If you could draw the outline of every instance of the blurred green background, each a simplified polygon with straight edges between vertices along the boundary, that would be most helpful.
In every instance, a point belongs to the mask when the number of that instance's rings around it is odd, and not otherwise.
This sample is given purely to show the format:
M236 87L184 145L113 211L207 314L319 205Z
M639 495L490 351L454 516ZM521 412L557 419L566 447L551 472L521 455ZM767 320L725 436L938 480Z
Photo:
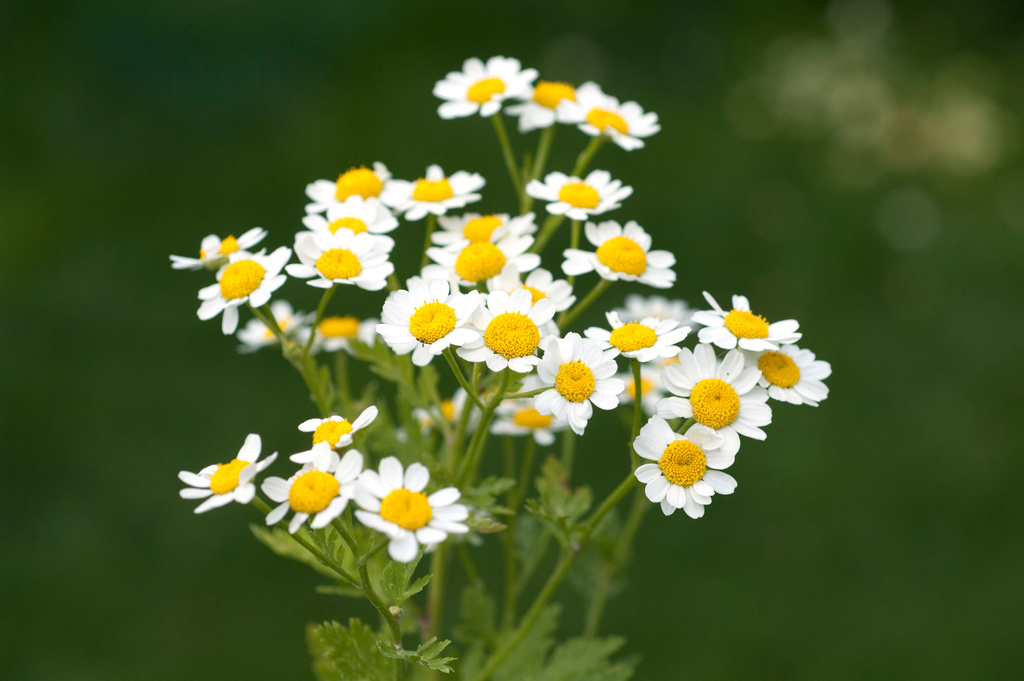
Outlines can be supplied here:
M367 612L312 591L319 578L271 555L245 529L256 514L235 506L197 518L177 495L176 472L231 458L248 432L261 432L268 448L297 452L304 439L294 425L313 415L298 379L273 351L238 357L235 340L195 318L195 293L210 275L172 272L167 254L192 255L204 235L268 228L267 246L289 245L303 213L305 183L380 159L400 178L416 178L429 163L481 172L489 181L480 209L508 210L512 195L489 123L478 118L441 122L430 88L469 56L514 55L549 79L597 80L607 92L658 112L663 129L640 151L602 150L595 163L636 188L615 219L636 219L679 258L676 295L699 306L701 291L747 294L769 318L799 318L805 345L833 364L832 395L819 409L778 406L766 443L747 443L731 472L740 482L735 496L717 499L701 521L650 514L638 538L630 585L610 604L603 631L628 636L627 651L642 656L638 679L991 679L1024 673L1024 543L1021 494L1022 310L1024 27L1022 5L1004 2L752 2L287 3L155 2L4 3L0 8L0 375L4 474L0 481L0 678L29 681L311 678L302 634L305 622ZM589 432L578 446L576 480L606 492L618 476L609 459L601 432ZM551 168L567 169L586 138L569 128L559 131ZM334 306L375 314L381 298L355 291ZM578 632L581 601L566 587L565 633ZM315 306L315 293L292 282L282 292L300 307ZM536 133L512 139L520 153L536 144ZM418 250L423 223L404 228Z

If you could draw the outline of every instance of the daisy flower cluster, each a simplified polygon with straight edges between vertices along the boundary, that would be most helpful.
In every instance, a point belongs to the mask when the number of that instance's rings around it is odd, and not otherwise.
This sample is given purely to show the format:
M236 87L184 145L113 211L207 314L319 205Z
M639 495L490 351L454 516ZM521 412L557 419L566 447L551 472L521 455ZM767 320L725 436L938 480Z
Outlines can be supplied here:
M738 483L729 472L745 439L765 439L774 401L815 407L827 397L830 366L804 347L796 320L769 320L738 294L724 307L706 292L707 310L666 295L676 282L676 255L655 247L657 231L609 214L629 207L635 189L608 170L589 167L607 141L615 153L638 151L660 129L657 114L604 93L598 84L545 80L514 58L469 59L434 85L442 120L483 116L492 122L519 205L503 205L485 196L486 180L473 170L447 171L436 163L416 164L423 174L399 180L382 161L341 165L337 178L307 183L305 207L286 246L256 249L269 235L262 228L201 240L198 258L171 256L173 269L204 271L208 281L198 289L200 320L220 319L223 334L236 335L243 353L275 349L296 369L319 414L299 423L291 470L256 481L278 456L261 457L262 438L252 433L231 461L180 474L182 498L199 500L197 514L234 502L255 507L272 531L258 535L279 554L306 557L376 608L397 652L414 628L424 641L444 638L439 627L448 561L457 551L464 571L473 572L473 553L493 545L486 535L503 532L507 581L503 620L516 628L533 626L516 607L516 582L543 559L544 541L532 563L516 553L512 532L528 512L566 549L559 561L571 561L612 509L632 491L640 509L657 505L663 513L700 518L716 494L732 494ZM587 468L623 469L623 482L592 510L572 471L576 441L591 438ZM577 129L582 149L574 168L545 172L554 132L559 125ZM398 625L405 601L417 592L410 579L428 553L430 589L425 604L405 606L422 615ZM539 131L536 153L516 153L503 120L512 115L521 134ZM510 651L494 641L480 680L495 671ZM599 308L612 286L633 288L621 307ZM304 312L277 295L286 282L307 301ZM387 664L424 664L431 659L423 650ZM618 447L608 444L608 430L624 423L627 431ZM623 556L636 527L617 537ZM588 325L573 326L589 310Z

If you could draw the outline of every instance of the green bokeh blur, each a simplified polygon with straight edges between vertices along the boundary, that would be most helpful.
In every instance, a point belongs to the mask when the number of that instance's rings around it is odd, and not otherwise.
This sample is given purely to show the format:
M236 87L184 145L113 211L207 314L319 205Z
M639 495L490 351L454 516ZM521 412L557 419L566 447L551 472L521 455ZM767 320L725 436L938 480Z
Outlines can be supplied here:
M818 408L777 406L766 443L747 442L731 472L740 483L736 495L718 498L700 521L651 513L638 538L629 583L609 607L603 631L628 636L627 652L641 655L638 679L992 679L1023 673L1024 539L1020 482L1022 475L1024 162L1019 151L1024 81L1022 6L999 1L900 4L783 2L278 3L156 1L147 3L5 3L0 8L0 355L3 472L0 488L0 678L22 681L312 678L302 637L305 622L370 614L346 601L313 593L318 577L271 555L246 530L256 514L235 505L197 518L178 496L177 472L230 458L250 431L286 454L303 445L294 425L313 414L297 378L272 350L241 357L216 322L197 321L195 292L210 275L171 271L167 254L193 254L202 236L266 227L269 246L289 245L303 213L305 184L359 164L383 160L398 178L416 178L429 163L481 172L488 180L482 210L509 210L512 194L491 126L480 118L440 121L431 86L468 56L514 55L549 79L598 81L609 92L658 113L663 130L637 152L605 148L595 163L636 188L615 219L636 219L678 257L676 296L701 306L701 291L747 294L768 318L799 318L805 346L832 363L831 397ZM878 147L850 154L841 122L876 90L831 91L832 82L792 76L820 64L838 31L870 43L892 101L926 102L951 77L970 94L931 142L954 152L907 151L898 125ZM578 445L576 479L605 493L621 474L601 432L589 432ZM770 99L789 86L819 89L833 113L825 123ZM558 133L551 168L567 170L586 138L569 127ZM345 290L332 308L374 315L382 298ZM579 632L582 600L565 587L565 634ZM423 239L419 222L396 233L406 261ZM282 292L300 307L315 306L315 292L293 281ZM512 139L521 153L536 144L535 134Z

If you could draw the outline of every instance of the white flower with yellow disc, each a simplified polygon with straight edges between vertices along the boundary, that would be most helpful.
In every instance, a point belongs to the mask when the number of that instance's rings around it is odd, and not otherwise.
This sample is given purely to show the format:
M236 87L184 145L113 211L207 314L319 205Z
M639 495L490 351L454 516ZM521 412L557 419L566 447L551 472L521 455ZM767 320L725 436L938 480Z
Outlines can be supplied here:
M469 213L459 216L440 216L437 223L440 228L431 235L432 242L438 246L445 247L464 240L474 243L495 243L510 234L518 236L523 235L531 235L536 232L535 215L533 211L521 216L511 217L507 214L497 214L483 215L476 213Z
M575 101L575 88L569 83L539 80L537 84L520 95L521 102L506 108L507 114L519 116L518 128L521 133L553 126L557 121L557 111L562 103Z
M698 423L717 431L725 441L724 448L728 451L739 450L739 435L764 441L766 435L760 427L771 423L771 408L766 404L769 394L757 384L761 374L757 368L745 368L743 353L737 350L731 351L719 362L712 347L699 343L692 353L687 347L678 354L679 363L663 367L661 376L664 387L676 397L667 397L658 404L658 415L664 418L692 418Z
M423 277L449 280L457 279L462 286L473 286L499 275L507 267L515 267L518 272L525 272L535 269L541 262L538 254L528 252L534 241L533 236L508 234L495 243L460 240L445 248L431 247L427 249L426 254L437 265L429 265L423 269Z
M293 535L305 521L311 517L310 528L315 529L323 528L342 513L354 494L357 481L362 470L363 460L362 454L356 450L349 450L342 459L325 441L314 446L312 460L287 480L277 477L267 478L260 486L265 495L279 505L270 511L266 517L266 525L273 525L282 520L290 510L295 511L287 530Z
M528 373L541 361L535 354L546 331L543 327L552 320L556 309L549 299L542 299L534 303L531 294L524 289L518 289L509 294L502 291L488 293L485 306L481 306L474 318L473 323L482 334L478 339L459 348L456 353L468 362L486 362L489 369L495 372L508 368L517 373Z
M226 335L234 334L238 324L238 307L248 302L254 307L261 307L269 301L272 293L283 285L287 277L281 272L291 255L291 249L282 246L268 256L264 249L254 254L244 251L238 251L229 255L228 262L217 271L217 282L200 290L199 297L202 301L197 313L199 319L206 321L223 312L222 323L222 332Z
M670 319L660 320L654 317L648 317L636 322L623 323L615 310L605 314L612 331L598 327L590 327L584 332L587 337L596 341L604 348L609 348L612 357L621 354L625 357L644 363L657 359L665 359L675 356L679 351L678 344L684 340L690 331L690 326L680 326L678 322Z
M596 271L603 279L635 281L657 288L669 288L675 283L676 275L671 269L677 260L671 252L663 250L650 250L651 238L635 221L628 221L624 227L614 220L597 223L588 222L585 226L585 237L596 249L595 253L576 249L566 249L563 253L566 259L561 267L569 277Z
M171 255L172 269L178 270L216 269L223 265L229 255L241 250L247 251L260 242L267 234L266 230L258 227L247 231L237 238L230 235L222 239L212 234L203 238L201 242L198 259L183 256Z
M302 432L312 433L312 446L310 450L299 452L290 456L290 460L296 463L307 463L313 460L317 445L325 443L336 451L352 445L355 433L371 424L378 414L378 407L371 405L362 411L352 423L337 414L323 419L315 418L304 421L297 428Z
M424 177L412 182L401 180L392 180L380 197L383 203L399 213L403 213L406 220L414 221L422 219L428 214L443 215L449 210L461 208L480 199L482 195L475 193L485 185L485 180L480 174L458 171L448 177L439 165L434 164L429 166Z
M330 288L336 284L353 284L365 290L376 291L385 288L387 277L394 272L394 266L388 259L394 243L389 237L373 235L366 233L355 234L350 229L340 229L333 234L329 232L299 233L296 240L296 253L300 261L287 267L288 274L296 278L309 279L308 285L319 288Z
M314 352L336 352L340 350L351 352L351 341L356 340L372 348L376 339L376 325L380 322L375 318L369 318L361 320L353 315L324 317L317 326L312 348Z
M732 309L726 313L706 290L703 295L714 309L709 311L699 311L692 314L692 321L706 326L697 333L701 343L711 343L725 349L739 348L756 352L778 349L779 345L796 343L803 335L797 331L799 324L796 320L791 319L770 323L763 317L752 312L748 299L744 296L734 295L732 299Z
M492 278L487 281L488 291L504 291L508 293L521 288L527 290L533 298L534 302L546 298L552 301L556 311L562 311L568 309L576 300L572 286L565 280L555 280L550 272L541 268L536 269L529 273L524 282L517 268L513 265L504 269L498 276Z
M306 186L306 193L311 202L305 206L306 213L321 213L353 196L359 196L364 199L379 197L391 180L391 174L384 164L375 161L371 170L365 166L354 167L339 175L337 181L318 180Z
M676 434L665 420L654 415L642 429L633 444L636 453L643 458L657 463L644 463L635 470L636 479L646 485L645 492L649 500L660 504L664 515L670 515L677 509L683 509L692 519L703 517L705 506L711 503L713 494L732 494L737 484L734 478L721 470L729 467L735 459L736 450L726 448L723 439L711 429L696 425L688 429L685 435Z
M380 461L379 472L368 469L361 474L355 493L355 500L360 509L354 512L361 523L390 537L388 552L393 560L406 563L415 559L421 545L428 548L446 540L449 534L462 534L468 532L468 527L462 522L468 518L468 510L464 505L456 503L461 495L456 487L445 488L428 495L424 493L430 478L429 470L420 463L412 463L405 471L396 457L386 457Z
M625 387L624 381L615 377L617 366L612 352L603 350L597 342L583 338L577 333L569 333L563 338L549 337L544 350L544 356L538 366L538 377L543 385L550 385L554 388L535 397L535 409L541 414L552 414L559 419L566 420L576 434L582 435L595 407L605 410L612 410L618 406L619 398Z
M419 424L422 435L427 435L431 429L436 427L439 417L449 424L455 424L462 414L468 395L462 388L458 388L451 398L442 399L439 412L434 407L429 410L420 408L413 409L412 414ZM471 432L480 420L480 410L474 410L469 414L467 426Z
M610 172L603 170L593 170L584 179L574 176L568 176L560 172L553 172L544 177L544 181L532 180L526 185L526 193L535 198L549 202L546 207L549 213L565 216L574 220L583 220L619 208L622 200L630 196L633 192L632 186L623 186L621 180L612 180Z
M624 322L638 321L647 317L653 317L659 319L672 319L685 326L690 320L692 312L687 302L680 299L672 300L660 295L645 296L638 294L630 294L625 297L625 307L617 309L620 319Z
M617 145L627 151L641 148L645 145L641 138L646 138L660 131L657 114L653 112L645 112L634 100L620 104L618 99L604 93L596 83L588 82L576 88L574 101L567 102L559 107L557 114L560 122L579 124L578 128L589 136L606 135Z
M539 73L534 69L522 69L518 59L494 56L485 63L475 57L464 60L462 71L449 72L444 79L436 83L432 91L435 96L446 101L438 107L438 114L443 120L469 116L478 113L482 116L490 116L500 111L504 99L518 97L528 89Z
M377 325L376 331L396 354L403 355L412 352L413 363L417 366L424 366L450 346L458 347L479 338L480 332L468 322L480 305L480 297L477 291L467 293L451 292L447 280L427 280L413 276L407 283L408 290L393 291L384 303L381 323Z
M287 338L303 344L308 338L308 334L312 331L308 325L316 315L312 313L296 313L289 302L282 300L271 302L270 310L278 326ZM277 336L259 319L253 318L248 321L245 326L238 330L237 337L242 344L237 348L240 353L252 353L262 348L278 344Z
M327 232L334 233L343 228L348 229L356 233L385 234L394 230L398 225L398 219L376 198L365 199L357 194L349 197L343 202L331 205L327 210L326 217L318 213L308 214L302 218L303 224L312 232Z
M186 499L206 499L193 510L198 514L227 504L233 501L246 505L252 500L255 493L254 477L265 469L277 458L277 451L260 462L261 440L259 434L248 434L236 457L228 464L215 464L204 468L197 473L179 471L178 478L188 486L180 491L180 497Z
M535 407L535 398L505 400L498 405L490 430L494 435L531 436L538 445L549 446L555 442L555 433L563 431L570 426L568 421L559 419L550 414L541 414ZM521 391L526 392L542 387L540 382L535 375L529 375L523 383Z
M805 404L818 407L819 402L827 398L829 390L822 380L831 375L831 366L828 362L817 360L814 353L809 350L800 348L795 345L781 345L777 351L770 350L760 353L747 353L748 363L761 371L760 386L766 388L770 398L796 405Z
M657 413L659 402L665 397L666 393L661 381L661 366L649 364L642 364L640 374L640 383L639 390L642 410L647 414L652 415ZM632 371L626 373L622 373L617 376L624 381L625 389L621 397L622 402L635 402L637 389Z

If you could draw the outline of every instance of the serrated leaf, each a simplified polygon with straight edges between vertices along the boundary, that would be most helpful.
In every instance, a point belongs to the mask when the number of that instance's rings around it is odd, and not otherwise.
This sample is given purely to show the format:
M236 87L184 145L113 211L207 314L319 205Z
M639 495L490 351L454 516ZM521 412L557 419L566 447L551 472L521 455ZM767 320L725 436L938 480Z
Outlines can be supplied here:
M378 635L358 619L352 617L347 628L336 622L326 622L321 625L311 624L307 626L307 644L313 659L313 669L319 681L391 681L394 663L378 653L376 643Z
M573 491L568 484L568 477L560 461L555 456L549 456L541 467L542 475L536 479L536 485L539 495L539 499L527 501L527 509L548 526L563 543L570 543L570 531L576 523L589 509L592 503L592 491L585 485Z
M394 644L388 641L380 640L376 641L377 648L383 656L390 658L401 660L447 674L453 671L449 663L456 661L456 657L437 657L451 642L447 640L441 640L433 637L421 645L416 651L409 651L395 648Z
M507 477L489 476L475 485L462 490L462 498L464 502L491 515L507 515L511 513L510 509L497 503L498 496L506 492L517 484L515 479Z
M401 606L413 595L421 591L430 580L432 574L425 575L411 584L408 583L419 563L422 553L420 553L415 560L408 563L403 563L391 561L386 565L382 572L379 584L382 592L394 605Z
M495 672L492 678L496 681L518 681L522 679L534 679L541 669L546 658L554 643L554 632L557 626L561 609L558 604L550 604L542 610L533 627ZM503 634L506 637L512 636L514 632L510 631ZM500 647L502 642L499 638L496 647Z
M577 638L568 640L556 647L543 669L532 681L591 681L597 677L607 681L626 681L633 673L632 665L620 662L613 663L608 659L626 643L622 637L609 637L607 638Z
M476 642L489 645L494 639L496 632L496 607L494 598L478 585L472 585L463 589L460 598L460 605L459 609L461 620L460 624L454 629L453 633L457 640L464 644L472 644Z
M256 538L278 555L308 565L321 574L337 579L337 574L318 560L315 556L299 544L285 531L279 528L267 528L254 524L250 524L250 529Z

